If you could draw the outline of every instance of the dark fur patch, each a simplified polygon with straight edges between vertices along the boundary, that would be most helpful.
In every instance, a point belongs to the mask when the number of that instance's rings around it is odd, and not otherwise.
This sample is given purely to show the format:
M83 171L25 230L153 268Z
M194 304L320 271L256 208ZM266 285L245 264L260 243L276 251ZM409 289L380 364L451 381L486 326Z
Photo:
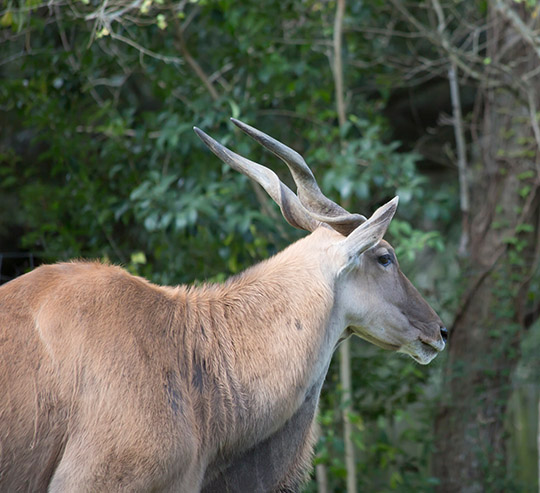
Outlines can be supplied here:
M206 362L204 360L198 361L194 356L193 360L192 371L192 385L197 391L202 392L204 388L205 384L205 377L207 374Z
M47 489L56 469L61 460L64 453L66 442L65 435L62 435L55 447L52 450L50 457L45 466L42 472L42 478L39 483L44 486L44 489Z
M176 381L175 375L171 371L167 371L165 375L165 388L167 395L169 405L175 414L178 414L181 410L181 394Z

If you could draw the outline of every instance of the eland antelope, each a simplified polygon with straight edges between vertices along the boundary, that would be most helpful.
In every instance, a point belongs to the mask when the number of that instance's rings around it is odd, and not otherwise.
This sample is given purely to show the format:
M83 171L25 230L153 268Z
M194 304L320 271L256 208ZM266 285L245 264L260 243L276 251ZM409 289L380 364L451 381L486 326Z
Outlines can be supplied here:
M233 119L234 124L287 163L299 191L295 194L270 170L232 152L195 127L197 134L219 158L259 183L279 205L286 221L311 233L269 259L218 285L160 287L115 266L91 262L76 262L42 266L0 287L0 492L241 492L298 492L309 469L314 441L313 429L320 391L335 348L345 338L354 334L383 348L408 354L421 364L427 364L444 348L447 335L443 323L400 270L393 248L382 238L397 208L397 197L378 209L370 218L348 212L322 194L310 169L298 153L246 124Z

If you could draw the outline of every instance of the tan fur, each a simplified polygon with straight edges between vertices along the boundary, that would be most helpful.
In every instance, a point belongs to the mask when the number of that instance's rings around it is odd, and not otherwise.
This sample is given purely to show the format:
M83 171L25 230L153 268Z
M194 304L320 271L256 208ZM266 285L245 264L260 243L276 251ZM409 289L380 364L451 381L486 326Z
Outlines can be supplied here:
M313 446L312 427L320 389L336 344L346 329L354 331L374 342L411 352L422 336L430 343L439 337L440 321L419 295L412 292L399 271L382 283L382 307L396 299L398 310L408 303L410 312L426 319L423 327L402 329L394 320L387 326L384 312L373 299L382 273L371 249L347 268L350 247L342 235L328 229L320 228L281 253L221 285L194 287L159 287L114 266L80 262L44 266L0 287L0 491L59 492L167 491L184 492L235 491L235 485L248 485L236 491L297 491L310 461ZM368 325L377 328L370 336Z

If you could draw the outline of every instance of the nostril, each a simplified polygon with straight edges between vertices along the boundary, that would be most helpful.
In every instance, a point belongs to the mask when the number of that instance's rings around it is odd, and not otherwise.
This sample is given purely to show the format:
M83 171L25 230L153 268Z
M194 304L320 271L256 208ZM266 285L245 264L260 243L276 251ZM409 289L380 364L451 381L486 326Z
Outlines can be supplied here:
M440 333L442 338L444 342L446 342L448 338L448 331L446 327L441 327L440 329Z

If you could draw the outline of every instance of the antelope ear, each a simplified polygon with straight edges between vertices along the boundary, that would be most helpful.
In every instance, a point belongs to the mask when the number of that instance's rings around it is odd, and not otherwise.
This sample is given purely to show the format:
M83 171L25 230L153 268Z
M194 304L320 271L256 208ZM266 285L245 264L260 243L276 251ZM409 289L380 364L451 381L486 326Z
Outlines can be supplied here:
M354 259L367 250L375 246L381 241L396 211L399 199L397 195L390 201L376 210L374 214L365 222L358 226L342 243L344 250L350 260Z

